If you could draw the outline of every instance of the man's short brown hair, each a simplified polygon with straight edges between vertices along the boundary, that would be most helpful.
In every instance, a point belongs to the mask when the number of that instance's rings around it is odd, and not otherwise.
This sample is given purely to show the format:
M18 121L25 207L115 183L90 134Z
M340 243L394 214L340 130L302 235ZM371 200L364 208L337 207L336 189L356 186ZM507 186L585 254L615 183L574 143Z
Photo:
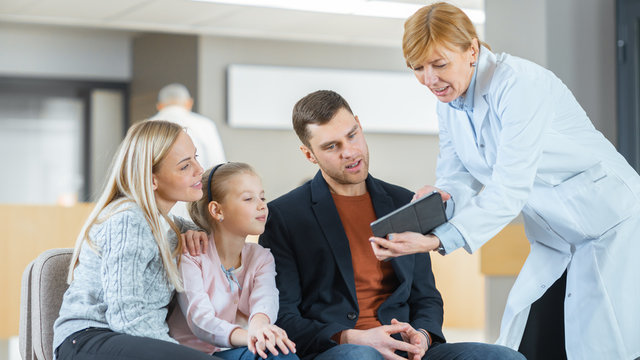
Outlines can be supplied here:
M336 92L329 90L320 90L309 94L298 101L293 108L292 119L294 129L300 140L305 146L310 147L309 140L310 136L306 126L313 124L323 125L330 121L340 109L344 108L352 114L350 107L344 98Z

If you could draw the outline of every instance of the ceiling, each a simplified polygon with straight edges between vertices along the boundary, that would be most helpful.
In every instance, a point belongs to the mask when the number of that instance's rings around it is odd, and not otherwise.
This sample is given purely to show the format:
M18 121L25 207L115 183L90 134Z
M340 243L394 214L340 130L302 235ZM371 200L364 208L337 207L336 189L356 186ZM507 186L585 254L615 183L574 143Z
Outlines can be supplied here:
M357 44L381 46L399 46L403 28L404 19L383 18L366 16L343 15L247 6L216 4L186 0L0 0L0 23L20 23L115 29L130 31L215 35ZM462 8L483 10L484 0L454 0L450 2ZM387 1L426 4L432 1L408 0L389 0Z

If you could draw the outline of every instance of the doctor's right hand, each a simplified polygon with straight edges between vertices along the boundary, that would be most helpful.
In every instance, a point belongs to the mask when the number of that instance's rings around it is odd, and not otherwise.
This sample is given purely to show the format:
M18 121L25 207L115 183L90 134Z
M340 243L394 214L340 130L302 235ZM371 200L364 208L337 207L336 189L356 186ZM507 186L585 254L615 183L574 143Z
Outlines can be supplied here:
M451 198L450 194L431 185L425 185L417 191L414 195L412 199L412 201L414 201L421 198L426 195L430 194L435 191L439 192L442 198L443 202L445 202Z

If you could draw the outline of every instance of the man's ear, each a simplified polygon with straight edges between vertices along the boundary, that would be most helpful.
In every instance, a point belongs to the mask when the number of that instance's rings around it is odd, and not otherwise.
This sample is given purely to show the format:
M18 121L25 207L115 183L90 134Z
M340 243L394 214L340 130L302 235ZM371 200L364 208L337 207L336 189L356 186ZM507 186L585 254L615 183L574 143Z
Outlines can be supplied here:
M184 108L190 111L192 111L194 103L194 100L191 98L187 100L183 103Z
M304 155L307 160L314 164L316 164L318 163L313 153L307 146L301 144L300 149Z
M356 122L360 127L362 130L362 128L361 124L357 115L355 115L354 118Z

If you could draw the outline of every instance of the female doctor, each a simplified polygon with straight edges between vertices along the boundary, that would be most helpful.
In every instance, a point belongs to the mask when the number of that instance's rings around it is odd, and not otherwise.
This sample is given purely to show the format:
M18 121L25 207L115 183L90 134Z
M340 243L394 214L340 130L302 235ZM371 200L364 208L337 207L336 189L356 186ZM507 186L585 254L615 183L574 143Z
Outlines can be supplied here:
M450 4L436 3L420 9L406 21L403 45L404 57L420 83L426 86L438 99L440 153L437 162L437 184L420 189L416 198L437 189L447 202L448 221L427 236L416 233L389 234L388 239L370 238L378 259L434 250L447 254L461 247L471 254L522 213L531 251L510 293L503 317L498 343L519 350L530 359L634 359L640 356L640 266L633 259L640 251L640 178L636 172L593 125L568 88L551 72L531 62L506 54L493 53L487 45L480 42L471 21L461 10Z

